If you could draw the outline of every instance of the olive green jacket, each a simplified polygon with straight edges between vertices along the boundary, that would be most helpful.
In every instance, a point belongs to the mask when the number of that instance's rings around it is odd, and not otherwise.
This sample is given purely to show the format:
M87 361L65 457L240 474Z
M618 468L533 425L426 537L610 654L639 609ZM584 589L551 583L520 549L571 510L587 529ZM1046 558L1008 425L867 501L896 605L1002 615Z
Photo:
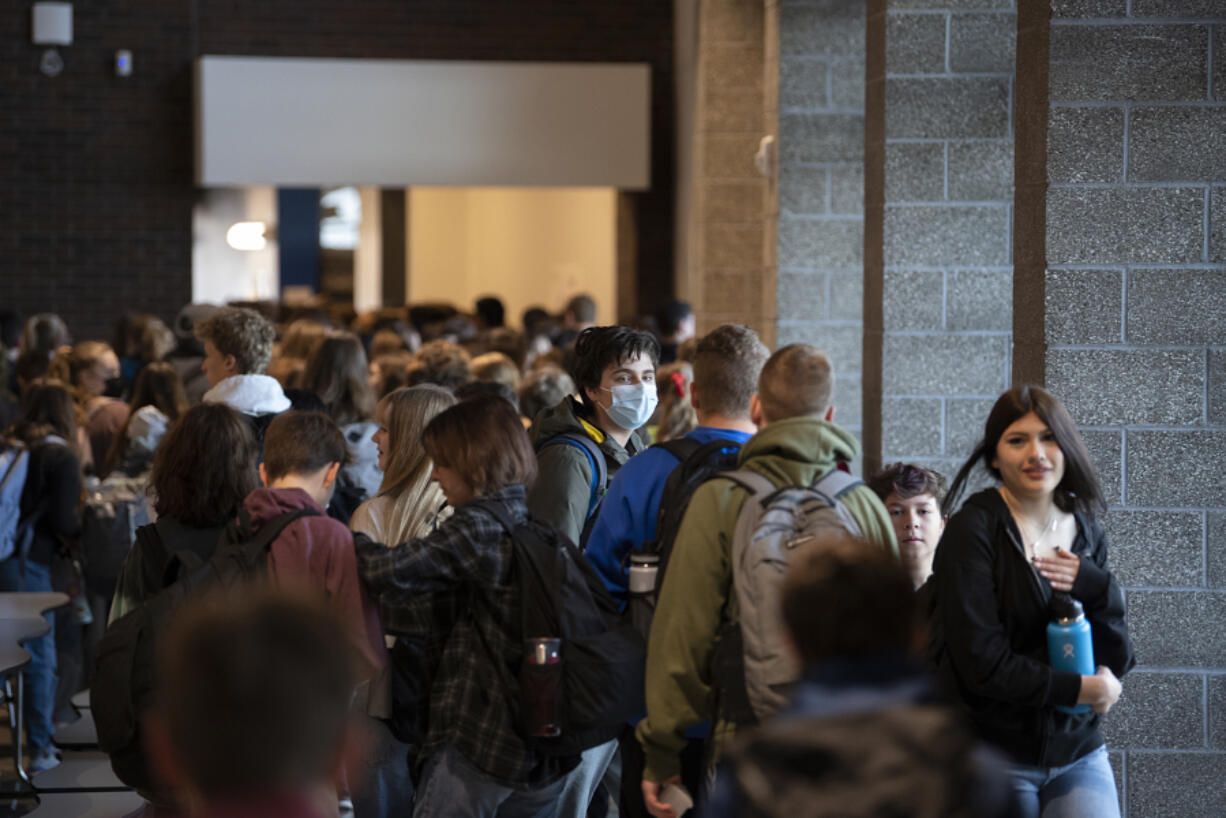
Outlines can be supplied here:
M570 444L540 445L547 439L570 432L586 435L595 441L604 455L610 482L622 464L646 447L638 431L633 433L625 448L580 413L582 408L573 398L568 397L556 406L539 412L529 431L530 439L537 450L538 476L527 496L528 509L578 545L588 515L592 477L590 461L582 451Z
M737 520L750 492L730 480L716 478L702 484L695 493L678 533L656 608L649 641L646 677L647 717L639 723L636 734L646 753L645 779L662 782L680 771L678 755L686 743L685 730L715 716L711 661L722 621L737 618L730 564L730 548ZM739 466L758 472L779 486L810 484L842 462L851 462L859 452L853 436L835 425L811 416L771 423L748 441L739 454ZM887 511L874 493L865 486L858 486L840 498L860 526L864 538L898 556L898 545ZM725 723L716 723L708 752L717 760L735 727Z

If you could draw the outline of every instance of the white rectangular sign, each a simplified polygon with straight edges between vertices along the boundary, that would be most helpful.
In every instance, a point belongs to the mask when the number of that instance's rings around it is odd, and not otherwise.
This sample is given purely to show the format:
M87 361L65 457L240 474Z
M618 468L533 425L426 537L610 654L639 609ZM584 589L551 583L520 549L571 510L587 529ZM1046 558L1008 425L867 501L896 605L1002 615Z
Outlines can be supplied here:
M604 64L324 59L204 56L196 62L195 89L196 182L201 186L269 185L299 187L365 184L384 186L608 186L637 191L649 187L650 69L646 64Z

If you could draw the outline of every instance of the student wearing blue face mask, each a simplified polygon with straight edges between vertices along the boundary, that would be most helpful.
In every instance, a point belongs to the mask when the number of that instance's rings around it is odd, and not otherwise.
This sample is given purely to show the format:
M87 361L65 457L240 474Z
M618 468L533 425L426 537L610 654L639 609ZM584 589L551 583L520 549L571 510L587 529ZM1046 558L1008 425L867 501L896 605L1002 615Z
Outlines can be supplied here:
M538 478L527 498L529 510L578 544L594 518L609 482L624 463L647 446L646 433L638 431L649 421L657 405L655 375L660 353L659 343L652 334L620 325L585 328L576 339L571 373L579 393L538 414L529 432L538 458ZM585 751L579 766L570 773L558 801L556 815L571 818L584 815L619 746L616 739ZM615 794L621 787L615 775L605 783L607 789ZM599 803L594 815L604 815ZM608 799L602 792L597 802Z
M529 510L580 545L588 523L594 517L610 480L629 458L647 447L646 433L638 431L649 421L658 403L655 380L660 345L652 334L621 325L586 328L576 339L571 373L579 396L567 396L559 404L538 414L529 432L539 461L539 477L528 497Z

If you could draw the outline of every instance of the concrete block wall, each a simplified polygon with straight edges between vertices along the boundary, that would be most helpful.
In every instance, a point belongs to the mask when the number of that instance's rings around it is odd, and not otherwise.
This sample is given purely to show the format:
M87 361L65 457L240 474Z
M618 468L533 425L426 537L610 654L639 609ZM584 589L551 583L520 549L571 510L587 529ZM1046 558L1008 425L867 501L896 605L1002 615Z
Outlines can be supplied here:
M1053 0L1049 85L1046 308L1047 382L1082 426L1106 487L1111 508L1105 521L1112 548L1110 562L1126 591L1130 625L1140 665L1124 682L1124 697L1104 722L1126 817L1226 815L1226 487L1221 475L1226 456L1226 75L1226 5L1212 0Z
M864 0L781 0L780 10L779 100L778 345L796 342L811 343L829 354L836 372L835 401L837 422L857 435L861 429L861 391L863 315L865 12Z
M922 463L951 476L977 441L992 401L1008 386L1011 361L1012 294L1011 239L1013 184L1013 130L1012 113L1016 10L1012 0L888 0L885 28L885 177L882 378L882 463L903 459Z

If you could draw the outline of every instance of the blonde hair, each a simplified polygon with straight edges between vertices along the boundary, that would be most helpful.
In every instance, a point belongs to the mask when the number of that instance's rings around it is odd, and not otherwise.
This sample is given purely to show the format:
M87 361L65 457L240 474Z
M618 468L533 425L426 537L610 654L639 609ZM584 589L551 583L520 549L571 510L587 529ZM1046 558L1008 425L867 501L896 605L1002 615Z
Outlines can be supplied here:
M445 499L440 488L431 482L433 465L422 444L422 432L432 419L456 403L455 398L444 388L428 384L394 390L380 400L376 409L376 418L387 431L388 458L378 496L385 496L392 500L392 513L387 539L389 543L405 542L427 533L429 525Z

